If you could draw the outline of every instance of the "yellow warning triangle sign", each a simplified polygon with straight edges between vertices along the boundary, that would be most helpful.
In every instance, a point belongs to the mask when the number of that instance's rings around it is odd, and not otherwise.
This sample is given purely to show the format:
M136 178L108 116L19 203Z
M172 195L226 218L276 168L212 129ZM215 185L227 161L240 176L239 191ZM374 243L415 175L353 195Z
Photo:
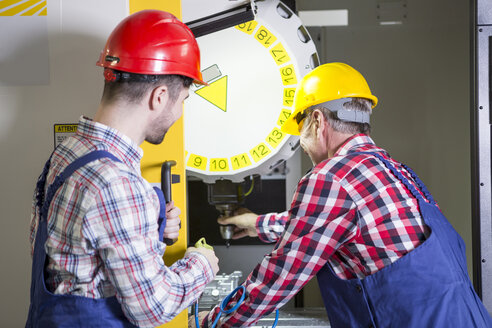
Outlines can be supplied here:
M227 113L227 75L218 80L211 83L209 85L199 89L194 92L217 107L223 111Z

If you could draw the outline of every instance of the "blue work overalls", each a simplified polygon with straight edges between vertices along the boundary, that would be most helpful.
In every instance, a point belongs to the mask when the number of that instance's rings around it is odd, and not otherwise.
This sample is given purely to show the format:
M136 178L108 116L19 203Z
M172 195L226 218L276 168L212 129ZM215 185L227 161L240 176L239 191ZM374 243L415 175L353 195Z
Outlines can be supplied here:
M95 299L73 295L56 295L50 292L46 288L44 274L45 263L47 262L45 250L45 245L47 238L47 215L49 207L54 195L68 177L79 168L92 161L105 157L120 162L114 155L104 151L95 151L81 157L69 165L54 181L48 188L44 197L45 183L51 161L47 162L37 185L37 205L39 209L39 222L35 242L32 267L31 296L31 302L26 327L40 327L44 328L65 327L69 328L84 327L118 328L123 327L136 327L127 320L120 305L115 296L107 298ZM160 240L163 241L163 235L165 224L165 202L163 194L159 188L154 188L160 200L159 235Z
M332 327L448 327L492 327L492 319L475 292L468 276L464 242L441 212L425 186L415 173L405 166L420 189L430 203L426 202L422 196L410 182L387 160L376 153L367 153L380 159L411 192L418 200L420 211L424 221L431 228L431 234L420 246L388 266L362 280L358 279L344 280L337 277L329 264L325 265L317 276L326 310Z

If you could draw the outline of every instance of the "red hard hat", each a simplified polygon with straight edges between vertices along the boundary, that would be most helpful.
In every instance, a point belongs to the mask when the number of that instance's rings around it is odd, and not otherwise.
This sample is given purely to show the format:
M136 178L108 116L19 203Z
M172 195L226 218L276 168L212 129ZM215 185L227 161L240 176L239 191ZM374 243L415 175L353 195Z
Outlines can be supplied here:
M200 68L200 51L194 35L187 26L170 13L157 10L143 10L127 17L117 25L109 37L97 63L98 66L138 74L153 74L157 75L170 74L182 75L192 78L195 83L204 84Z

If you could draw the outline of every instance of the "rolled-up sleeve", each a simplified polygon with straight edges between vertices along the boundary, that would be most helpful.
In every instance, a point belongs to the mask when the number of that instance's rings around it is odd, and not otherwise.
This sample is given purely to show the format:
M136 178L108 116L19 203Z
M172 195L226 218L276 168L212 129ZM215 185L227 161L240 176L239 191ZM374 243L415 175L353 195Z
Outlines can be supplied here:
M339 182L333 180L331 176L319 174L312 174L300 181L289 212L281 215L264 216L263 222L279 223L285 227L282 233L276 237L278 233L271 233L272 239L279 238L272 252L264 257L247 278L244 283L247 295L243 303L233 312L221 318L221 327L246 327L283 305L297 293L325 264L334 253L342 244L355 237L357 228L355 212L356 208L355 204ZM217 306L209 314L204 323L209 326L220 312ZM236 302L240 295L236 295L231 302Z
M205 285L213 279L212 269L204 256L195 252L167 267L162 259L166 245L158 240L157 228L158 206L156 209L154 196L139 183L127 178L118 178L110 183L97 194L84 222L84 233L100 256L104 264L104 269L116 291L116 296L126 316L133 324L144 327L153 327L167 322L192 304L204 290Z
M285 225L288 219L288 211L280 213L269 213L264 215L260 215L257 219L256 224L256 228L258 235L259 239L266 243L272 243L278 241L285 228Z

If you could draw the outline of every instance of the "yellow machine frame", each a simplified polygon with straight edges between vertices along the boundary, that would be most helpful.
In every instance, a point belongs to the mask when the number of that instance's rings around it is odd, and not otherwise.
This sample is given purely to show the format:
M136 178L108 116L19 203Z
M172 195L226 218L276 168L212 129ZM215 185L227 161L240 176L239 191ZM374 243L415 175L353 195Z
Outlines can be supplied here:
M181 117L172 127L166 135L164 142L159 145L152 145L146 142L142 146L144 152L144 156L141 163L142 173L143 177L151 183L160 183L161 179L161 164L167 160L174 160L177 164L172 169L172 173L180 176L180 183L177 183L172 186L172 194L175 205L181 209L181 228L179 237L177 242L171 246L167 246L164 258L166 265L170 265L183 256L186 250L187 244L187 224L186 219L187 215L186 196L186 188L184 138L184 128L183 117ZM181 0L129 0L129 10L130 14L147 9L156 9L169 12L181 19ZM168 328L177 327L181 328L187 326L188 318L187 310L185 310L169 323L161 326Z

